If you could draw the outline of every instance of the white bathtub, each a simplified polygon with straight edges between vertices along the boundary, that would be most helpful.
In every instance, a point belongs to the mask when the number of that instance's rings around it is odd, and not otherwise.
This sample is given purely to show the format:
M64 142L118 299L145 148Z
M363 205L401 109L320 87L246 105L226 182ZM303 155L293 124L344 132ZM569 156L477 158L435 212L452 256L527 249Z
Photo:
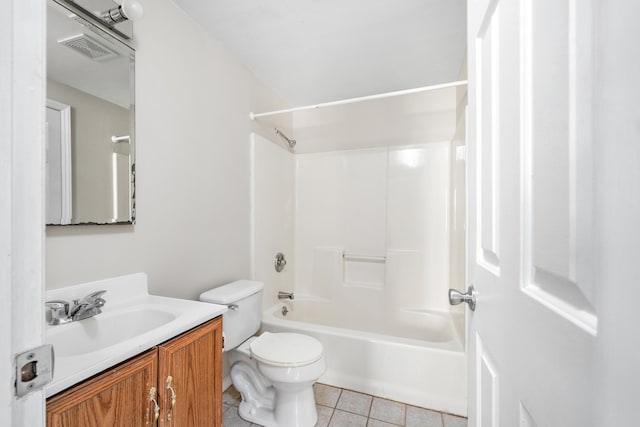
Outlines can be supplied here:
M319 382L453 414L466 416L467 405L466 392L466 360L461 338L457 334L464 319L447 313L412 310L397 310L391 315L381 315L374 311L341 309L329 301L305 299L297 299L293 302L281 303L265 311L263 316L262 329L271 332L300 332L314 337L322 342L328 367ZM283 305L289 310L286 316L281 315Z

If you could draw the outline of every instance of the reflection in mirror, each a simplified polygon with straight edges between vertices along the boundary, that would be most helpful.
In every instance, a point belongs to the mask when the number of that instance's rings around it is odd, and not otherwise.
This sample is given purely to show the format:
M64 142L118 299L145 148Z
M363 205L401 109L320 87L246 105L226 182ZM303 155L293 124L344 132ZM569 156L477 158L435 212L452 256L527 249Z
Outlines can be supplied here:
M47 156L46 221L48 225L131 223L135 221L134 188L135 155L134 144L134 105L133 92L134 51L121 41L54 1L48 0L47 24Z

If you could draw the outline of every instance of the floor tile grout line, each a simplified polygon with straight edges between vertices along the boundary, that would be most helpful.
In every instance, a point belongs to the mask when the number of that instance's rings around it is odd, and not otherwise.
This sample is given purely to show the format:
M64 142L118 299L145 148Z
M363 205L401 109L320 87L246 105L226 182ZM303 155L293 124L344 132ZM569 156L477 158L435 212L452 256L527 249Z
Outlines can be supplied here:
M335 408L333 408L331 415L329 418L328 422L327 423L327 427L329 427L331 424L331 422L335 414Z
M328 422L330 424L332 420L333 420L337 410L350 414L362 417L366 419L366 424L368 424L370 420L378 421L399 427L406 427L408 414L408 408L412 407L438 413L441 419L442 427L445 427L445 415L466 419L466 417L464 417L431 409L402 402L366 393L359 392L354 390L318 383L338 391L338 395L334 407L320 404L317 405L333 410ZM371 412L373 408L373 401L376 399L390 401L404 406L405 410L403 424L399 425L391 422L372 417L371 416ZM363 415L360 413L352 412L348 410L339 408L337 406L344 391L350 391L350 392L366 396L371 398L371 402L369 404L367 415ZM238 408L234 403L240 403L233 400L232 403L222 402L227 404L229 408L233 407Z

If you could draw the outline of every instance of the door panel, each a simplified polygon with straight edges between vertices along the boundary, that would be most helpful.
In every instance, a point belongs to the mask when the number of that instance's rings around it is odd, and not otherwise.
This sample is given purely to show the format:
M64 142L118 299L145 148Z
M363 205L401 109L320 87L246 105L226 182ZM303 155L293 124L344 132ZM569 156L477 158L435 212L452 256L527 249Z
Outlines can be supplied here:
M468 176L476 181L469 184L468 278L478 292L476 312L468 312L470 389L477 394L469 400L469 426L587 426L593 424L593 393L590 381L594 366L593 353L597 324L593 276L594 246L591 241L593 219L590 114L588 99L591 89L590 72L578 68L590 62L590 1L564 0L497 0L468 2L469 90Z
M173 426L206 427L222 425L222 386L221 382L222 358L222 319L219 317L159 346L159 386L161 398L161 406L164 410L159 420L159 426Z
M54 396L47 401L47 427L110 427L151 426L156 424L153 415L153 408L149 398L151 388L157 384L157 362L156 349L154 348L95 377Z
M520 421L519 426L522 427L537 427L537 425L529 413L529 412L525 406L520 401Z
M476 53L478 60L475 67L471 72L475 74L479 94L476 115L477 171L475 177L477 189L476 193L477 215L476 228L479 234L476 251L477 264L498 276L500 275L499 237L500 229L500 218L499 214L500 196L499 179L500 175L499 136L500 111L499 106L499 34L499 11L498 2L492 2L487 9L475 41Z
M476 354L477 359L476 364L477 374L479 379L478 382L477 396L481 398L478 401L478 418L483 426L499 427L499 405L500 405L498 389L498 374L493 362L491 361L491 357L484 351L480 337L476 335L476 343L478 350Z
M589 36L581 35L581 46L577 44L578 25L589 18L586 2L544 0L534 2L522 1L521 27L522 89L522 154L523 274L523 287L528 294L542 304L594 335L597 328L597 321L593 304L593 246L591 242L592 218L591 184L592 172L590 111L579 105L589 99L591 81L587 67L581 67L577 75L578 56L589 54L578 50L586 47Z
M71 161L71 106L47 98L46 119L46 152L45 197L46 203L45 216L46 224L69 224L71 220L72 208Z

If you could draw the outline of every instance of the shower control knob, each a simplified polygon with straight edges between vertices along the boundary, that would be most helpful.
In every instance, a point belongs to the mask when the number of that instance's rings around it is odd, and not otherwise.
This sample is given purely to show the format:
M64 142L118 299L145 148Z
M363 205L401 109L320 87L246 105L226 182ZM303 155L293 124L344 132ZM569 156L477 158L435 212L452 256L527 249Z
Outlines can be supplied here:
M466 302L468 305L471 311L474 311L476 306L476 295L474 287L472 285L468 287L466 294L454 289L449 289L449 299L450 305L457 305Z
M284 268L286 264L286 262L284 254L280 252L276 254L274 265L276 272L281 272Z

